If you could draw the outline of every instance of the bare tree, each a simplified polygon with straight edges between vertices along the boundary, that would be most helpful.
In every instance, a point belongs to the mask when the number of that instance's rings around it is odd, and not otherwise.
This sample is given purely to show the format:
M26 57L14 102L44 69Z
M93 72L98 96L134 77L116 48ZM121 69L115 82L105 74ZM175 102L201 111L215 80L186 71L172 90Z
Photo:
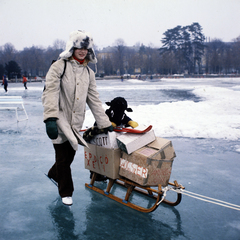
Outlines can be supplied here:
M240 70L240 36L239 36L235 39L234 40L232 53L233 57L233 66L237 71L239 74Z
M56 50L61 50L59 49L64 50L65 49L66 43L65 41L58 39L56 39L53 44L53 49Z
M26 75L33 76L41 76L45 75L46 70L45 69L45 63L44 56L45 50L39 47L32 46L31 48L24 48L24 49L20 54L20 61L21 61L20 65Z
M116 69L119 69L121 75L124 74L124 57L125 43L123 39L120 38L116 40L114 44L116 50L115 54L114 65Z
M215 73L217 74L221 72L223 68L223 64L224 50L225 45L223 41L220 39L214 39L209 43L208 47L209 55L209 61L210 71L211 73Z
M2 48L1 54L0 57L0 63L4 65L6 63L7 63L12 60L15 61L17 56L17 51L14 46L10 43L6 43Z

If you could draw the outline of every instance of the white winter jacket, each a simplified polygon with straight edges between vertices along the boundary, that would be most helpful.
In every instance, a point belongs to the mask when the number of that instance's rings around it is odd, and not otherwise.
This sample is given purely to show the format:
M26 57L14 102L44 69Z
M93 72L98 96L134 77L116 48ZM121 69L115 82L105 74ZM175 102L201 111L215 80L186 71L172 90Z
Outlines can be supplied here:
M87 66L87 62L85 60L84 64L80 64L72 58L66 60L66 70L61 80L60 78L64 70L64 60L61 59L52 64L46 76L46 88L42 96L42 101L44 108L44 121L49 118L57 118L57 124L59 133L58 138L51 141L55 144L59 144L68 140L71 144L74 150L78 150L78 144L88 146L80 134L81 129L84 121L86 108L86 103L87 103L93 114L99 129L109 127L111 123L102 106L102 103L99 99L99 95L96 89L95 73Z

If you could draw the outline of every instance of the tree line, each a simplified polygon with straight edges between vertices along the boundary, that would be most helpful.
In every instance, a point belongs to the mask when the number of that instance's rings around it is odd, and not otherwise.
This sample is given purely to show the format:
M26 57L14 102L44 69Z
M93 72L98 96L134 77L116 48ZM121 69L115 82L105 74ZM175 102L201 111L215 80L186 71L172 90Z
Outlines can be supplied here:
M240 69L240 36L235 39L231 42L224 42L220 39L208 39L204 36L202 28L198 22L187 26L177 26L172 29L168 29L163 35L161 48L156 48L150 45L148 46L138 43L131 47L126 46L124 40L120 38L115 41L112 47L100 49L96 48L98 74L105 75L142 74L166 74L220 74L239 73ZM29 48L25 48L21 51L17 51L11 43L7 43L0 48L0 75L7 74L9 79L23 75L28 77L45 76L51 64L52 60L57 59L59 55L65 48L65 42L61 40L57 39L52 46L45 48L34 46ZM96 71L94 64L89 66Z

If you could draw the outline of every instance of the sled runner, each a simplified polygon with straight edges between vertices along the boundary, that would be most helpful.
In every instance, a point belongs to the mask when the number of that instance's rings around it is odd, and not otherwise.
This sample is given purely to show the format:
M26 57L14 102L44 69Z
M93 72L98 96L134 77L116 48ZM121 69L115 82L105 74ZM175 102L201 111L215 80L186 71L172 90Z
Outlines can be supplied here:
M167 188L167 187L164 188L159 184L157 189L151 187L145 186L140 185L124 178L114 179L108 179L108 182L106 190L104 190L98 187L94 186L95 180L97 176L97 173L93 173L92 178L90 184L85 184L86 187L105 196L118 202L119 203L136 210L141 212L148 213L153 211L156 210L160 203L164 203L170 206L177 206L181 201L182 196L181 193L177 193L177 197L176 201L170 201L166 199L165 199ZM135 204L130 201L130 196L135 192L137 192L144 195L149 198L154 199L155 199L155 202L152 207L146 208ZM120 198L120 197L114 195L111 191L113 187L116 184L122 186L126 188L126 194L124 198ZM178 184L175 180L173 184L169 182L169 185L176 189L184 189L184 187Z

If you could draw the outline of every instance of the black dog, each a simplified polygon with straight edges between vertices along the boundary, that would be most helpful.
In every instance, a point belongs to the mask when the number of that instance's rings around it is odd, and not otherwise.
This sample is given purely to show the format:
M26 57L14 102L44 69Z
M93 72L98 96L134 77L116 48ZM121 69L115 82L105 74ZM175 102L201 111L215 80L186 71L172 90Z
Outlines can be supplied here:
M116 97L110 102L106 102L107 105L111 107L104 112L108 115L109 119L112 123L113 127L124 125L126 127L130 126L134 128L138 126L139 125L135 122L125 114L125 111L129 112L133 112L133 110L127 106L127 102L124 98L120 97Z

